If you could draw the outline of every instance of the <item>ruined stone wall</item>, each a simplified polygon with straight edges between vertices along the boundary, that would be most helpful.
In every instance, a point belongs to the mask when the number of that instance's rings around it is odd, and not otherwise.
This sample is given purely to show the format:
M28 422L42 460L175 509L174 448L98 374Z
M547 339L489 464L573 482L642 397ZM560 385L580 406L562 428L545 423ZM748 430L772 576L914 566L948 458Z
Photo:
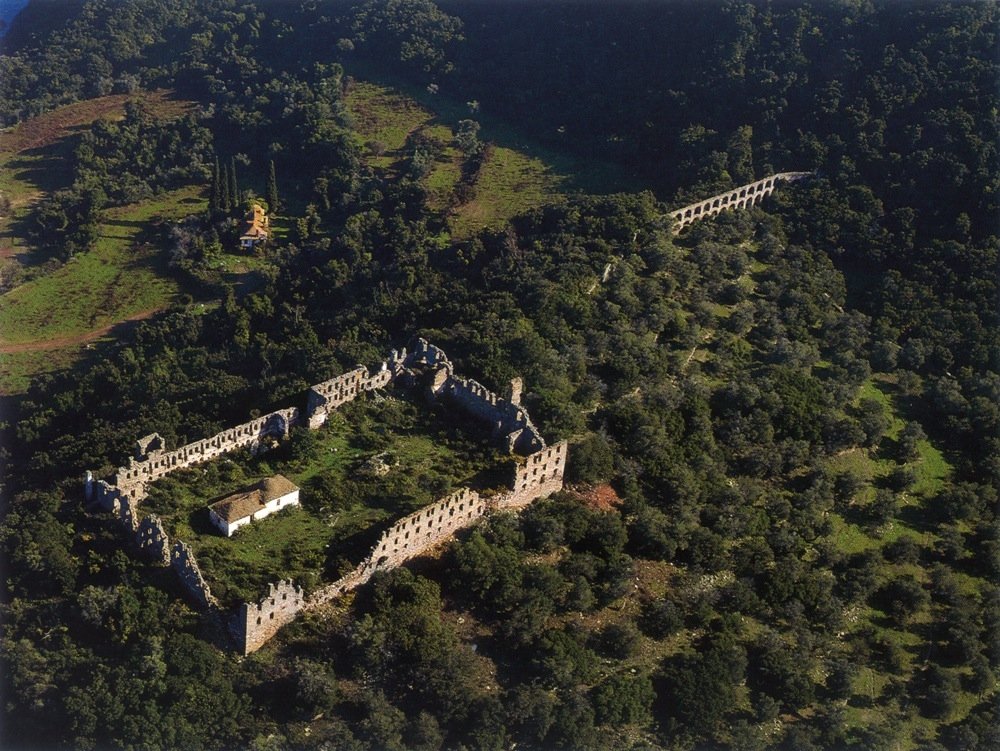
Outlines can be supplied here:
M514 467L510 490L496 497L496 503L499 510L518 510L543 497L562 490L565 467L568 451L568 443L564 441L525 457L524 463L519 463Z
M310 429L316 429L325 423L331 411L356 398L359 394L388 386L392 383L397 371L384 362L379 370L372 375L365 366L360 366L346 373L311 387L307 395L307 405L308 425ZM397 354L393 352L394 359Z
M415 349L408 354L404 348L399 359L403 367L426 366L443 366L451 368L451 364L445 352L435 345L428 343L424 338L417 338ZM397 352L393 352L394 357Z
M315 591L306 604L306 608L311 608L329 602L366 583L371 578L375 571L368 563L367 559L361 565L336 581Z
M383 534L372 550L367 560L367 567L373 570L384 570L393 568L412 558L419 556L451 537L456 531L468 526L488 512L488 504L477 492L468 488L464 488L399 520Z
M432 383L432 389L436 395L446 395L467 412L492 426L494 435L502 439L509 451L527 455L544 448L545 442L523 407L499 396L477 381L455 376L448 365L442 368Z
M781 181L791 182L809 176L809 172L787 172L777 174L706 199L670 212L670 216L674 221L674 229L678 231L696 221L714 216L728 209L743 208L756 204L772 193Z
M171 563L170 541L159 517L155 515L149 515L140 522L136 531L135 540L141 554L160 565L168 567Z
M148 458L142 461L130 460L129 465L119 468L115 477L115 485L121 488L152 482L176 470L214 459L226 453L243 448L259 449L267 437L281 437L287 435L289 428L298 424L300 418L299 411L295 406L273 412L245 423L223 431L213 436L186 445L172 451L157 451L150 453Z
M293 620L307 603L302 589L289 580L283 580L275 584L269 585L269 593L257 604L243 603L235 620L233 634L244 655L248 654L258 649L278 632L280 628Z
M218 602L212 594L209 586L201 573L193 552L185 542L177 542L173 547L171 557L171 565L179 577L182 583L193 599L203 608L209 608L218 607Z
M307 395L307 406L308 424L311 429L315 429L324 424L330 412L343 404L356 398L363 388L363 384L368 375L367 368L361 366L334 378L311 387Z

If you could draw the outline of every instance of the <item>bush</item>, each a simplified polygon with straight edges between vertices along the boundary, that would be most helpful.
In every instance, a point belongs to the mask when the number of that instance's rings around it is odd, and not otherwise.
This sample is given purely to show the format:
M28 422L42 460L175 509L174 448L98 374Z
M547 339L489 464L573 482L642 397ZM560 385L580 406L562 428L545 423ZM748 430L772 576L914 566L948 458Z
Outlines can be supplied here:
M651 680L647 675L619 674L606 679L593 690L591 695L597 723L619 726L625 724L649 722L650 709L655 696Z
M654 639L662 639L681 630L684 626L684 619L682 611L674 602L664 599L647 604L643 611L640 623L644 633Z
M635 655L638 651L641 639L639 632L631 622L625 622L610 624L604 627L596 636L594 640L594 645L597 651L606 656L621 659L625 659Z
M613 454L606 438L600 434L592 434L578 443L573 445L569 453L565 477L568 482L594 484L609 479L613 470Z

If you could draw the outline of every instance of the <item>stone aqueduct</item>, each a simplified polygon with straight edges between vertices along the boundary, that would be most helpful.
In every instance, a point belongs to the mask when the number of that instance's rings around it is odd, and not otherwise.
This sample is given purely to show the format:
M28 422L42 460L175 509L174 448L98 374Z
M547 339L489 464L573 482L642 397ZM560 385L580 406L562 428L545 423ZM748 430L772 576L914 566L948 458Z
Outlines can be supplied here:
M488 514L503 510L520 510L535 500L561 490L567 454L566 441L548 447L520 402L521 380L514 380L503 398L473 380L456 376L445 352L421 339L413 352L394 350L376 373L362 366L308 389L304 412L295 407L279 410L168 452L157 433L138 440L134 456L108 480L95 480L89 471L85 479L85 497L118 517L140 553L163 566L171 566L194 601L205 611L222 612L199 568L193 550L182 541L171 542L160 519L155 514L139 518L149 484L176 470L209 461L244 447L256 452L265 451L294 426L321 427L334 409L364 393L399 383L412 385L427 376L429 398L447 400L492 427L494 438L509 450L513 458L505 490L486 497L465 487L399 520L384 532L367 556L353 571L307 596L292 580L271 584L267 596L255 603L245 603L227 619L236 650L245 655L259 648L301 612L328 602L367 582L377 571L391 569L428 551Z
M698 220L709 218L729 209L743 208L754 205L773 192L780 181L791 182L810 176L811 172L783 172L711 197L668 213L674 221L674 228L677 232Z

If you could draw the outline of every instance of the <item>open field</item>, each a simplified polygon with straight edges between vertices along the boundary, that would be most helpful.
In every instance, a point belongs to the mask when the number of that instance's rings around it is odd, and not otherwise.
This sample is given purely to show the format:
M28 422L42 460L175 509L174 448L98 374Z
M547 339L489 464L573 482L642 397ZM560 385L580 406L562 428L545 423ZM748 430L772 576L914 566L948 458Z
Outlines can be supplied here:
M168 89L129 95L113 95L87 100L64 106L0 132L0 194L11 203L0 213L0 259L22 252L27 249L23 238L17 237L11 225L22 218L33 202L46 192L69 185L72 178L68 159L75 145L73 136L83 128L99 119L117 119L123 117L125 101L139 98L155 116L167 118L178 117L192 110L193 102L176 99Z
M0 132L0 155L46 146L74 132L79 126L91 123L98 119L110 117L116 119L124 116L124 103L132 99L139 99L156 116L165 118L178 117L190 111L193 105L190 101L176 99L170 90L161 89L153 91L110 95L82 101L63 106Z
M171 91L159 90L128 95L107 96L69 104L0 132L0 271L6 284L21 284L0 297L0 394L18 393L26 388L32 376L69 367L77 359L82 346L110 335L117 325L147 317L165 305L177 290L174 282L165 277L155 250L144 246L134 247L142 223L158 215L170 218L195 211L204 203L193 189L184 189L138 205L110 210L94 250L62 266L33 251L23 236L23 222L28 219L33 204L46 193L68 186L72 180L71 158L78 132L97 120L122 118L126 101L139 98L157 117L176 117L192 110L193 102L176 99Z
M147 317L166 307L178 292L178 286L168 271L162 250L142 240L142 231L149 222L160 219L170 220L204 210L206 203L199 186L188 186L138 204L108 210L97 241L93 249L72 259L54 271L17 287L0 298L0 392L10 394L24 389L31 375L54 370L70 364L83 345L108 335L117 325Z
M162 254L149 244L141 241L140 234L146 223L156 219L170 220L203 210L205 205L200 186L189 186L134 205L108 210L93 250L73 258L53 273L30 282L9 292L0 301L0 346L29 342L42 347L46 341L71 337L84 337L107 326L165 306L176 291L176 284L162 275Z
M281 448L255 458L241 452L204 466L178 472L154 484L142 511L160 514L170 536L190 543L215 596L229 603L256 598L267 583L290 577L308 586L336 578L363 558L382 529L397 519L447 494L452 488L471 483L487 484L503 458L490 447L483 433L404 397L380 401L366 400L345 405L317 432L298 432ZM278 472L300 486L302 507L292 508L245 527L227 540L211 524L206 505Z

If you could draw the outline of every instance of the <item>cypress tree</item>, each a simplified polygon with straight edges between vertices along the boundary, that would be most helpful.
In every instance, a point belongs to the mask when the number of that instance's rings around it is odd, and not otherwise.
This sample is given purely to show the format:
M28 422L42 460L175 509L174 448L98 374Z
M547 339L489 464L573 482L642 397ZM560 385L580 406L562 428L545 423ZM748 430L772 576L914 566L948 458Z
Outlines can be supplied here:
M240 211L240 197L237 180L235 158L232 158L230 164L230 183L231 207L234 212Z
M230 195L230 184L227 167L223 166L220 176L220 208L223 213L229 213L232 207Z
M220 181L220 169L218 157L216 157L213 164L210 203L210 212L214 217L220 212L222 200Z
M272 159L269 164L269 171L267 181L267 200L270 212L273 214L277 212L278 208L278 196L276 183L275 166Z

